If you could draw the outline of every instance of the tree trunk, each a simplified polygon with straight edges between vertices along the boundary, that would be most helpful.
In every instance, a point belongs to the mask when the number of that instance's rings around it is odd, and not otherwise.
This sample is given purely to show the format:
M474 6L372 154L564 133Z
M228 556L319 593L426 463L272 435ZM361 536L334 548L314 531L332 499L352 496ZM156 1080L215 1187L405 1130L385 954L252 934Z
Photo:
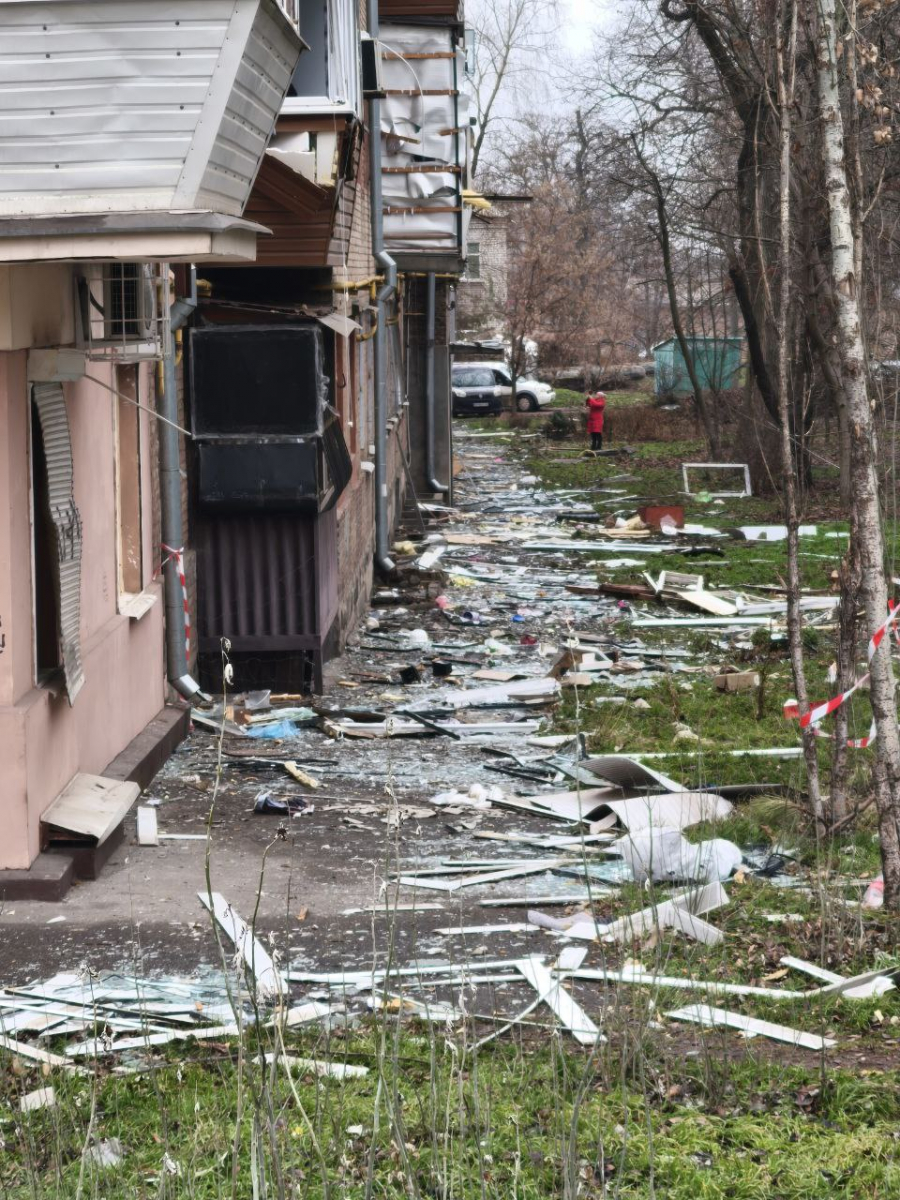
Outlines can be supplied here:
M822 143L831 232L832 272L837 308L838 345L850 427L851 475L862 593L869 636L883 623L888 611L888 594L884 569L884 541L878 497L875 433L867 385L856 264L857 243L861 233L852 216L844 148L843 123L837 65L836 0L820 0L818 86L822 132ZM875 800L878 807L886 907L900 909L900 739L898 732L894 679L890 655L891 637L883 637L870 662L870 693L876 730Z
M797 428L789 409L790 375L789 351L791 340L791 114L794 92L797 28L797 0L784 0L790 11L788 45L785 49L783 34L785 22L779 14L776 48L780 126L780 176L779 199L780 234L779 255L780 289L777 317L778 345L778 406L785 517L788 531L787 544L787 627L790 656L799 711L805 714L809 706L803 650L800 599L798 480L797 454L792 444L792 432ZM820 790L816 738L812 728L805 728L802 737L807 773L808 804L818 830L824 826Z
M834 694L840 694L848 689L854 681L856 669L857 609L859 598L859 571L856 553L856 534L852 533L850 546L840 566L840 604L838 612L837 673ZM830 817L832 824L842 820L847 814L849 805L848 784L850 757L847 741L849 734L849 713L845 704L835 711L834 732L835 741L831 769L830 800Z
M673 330L681 352L692 388L696 412L703 427L713 461L721 461L721 449L717 423L713 419L707 400L700 385L691 351L682 325L672 258L665 199L659 179L655 174L651 174L655 197L658 221L658 238L662 254L664 273Z

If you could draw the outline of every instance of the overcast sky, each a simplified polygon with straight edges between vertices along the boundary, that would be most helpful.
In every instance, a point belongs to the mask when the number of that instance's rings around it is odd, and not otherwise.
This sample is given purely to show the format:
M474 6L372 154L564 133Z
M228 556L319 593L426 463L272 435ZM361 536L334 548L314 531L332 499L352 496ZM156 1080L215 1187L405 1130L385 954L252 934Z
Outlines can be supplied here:
M617 7L616 0L560 0L562 11L564 15L563 42L565 49L573 55L581 55L590 44L593 32L597 27L608 23L614 18Z

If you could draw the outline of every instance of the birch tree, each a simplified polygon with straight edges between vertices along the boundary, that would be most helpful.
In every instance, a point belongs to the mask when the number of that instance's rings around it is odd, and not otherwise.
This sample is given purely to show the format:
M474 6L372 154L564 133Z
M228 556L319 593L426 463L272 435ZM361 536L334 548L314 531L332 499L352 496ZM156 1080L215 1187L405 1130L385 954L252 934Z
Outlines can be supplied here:
M859 211L853 212L846 154L839 70L837 0L819 0L819 17L817 77L821 125L821 140L830 226L831 271L837 311L837 344L849 422L850 462L852 488L851 535L859 557L860 584L870 638L882 625L888 613L889 598L885 573L885 551L880 504L875 429L869 395L860 301L861 229ZM893 670L890 655L891 637L883 637L869 661L870 691L876 737L875 801L878 808L886 907L900 908L900 750Z

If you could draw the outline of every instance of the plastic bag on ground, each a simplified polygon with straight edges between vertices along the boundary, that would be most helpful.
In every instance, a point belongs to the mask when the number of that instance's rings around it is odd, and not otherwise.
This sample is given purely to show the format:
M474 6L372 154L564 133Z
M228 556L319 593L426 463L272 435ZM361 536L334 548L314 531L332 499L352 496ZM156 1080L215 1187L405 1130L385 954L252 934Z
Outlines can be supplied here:
M636 882L663 882L686 881L706 883L728 879L742 859L742 853L736 845L725 839L713 839L695 844L689 843L679 830L659 828L628 835L613 843L612 848L618 851L631 869Z
M871 882L867 888L862 900L862 908L875 909L883 907L884 899L884 884L883 875L879 875L876 879Z

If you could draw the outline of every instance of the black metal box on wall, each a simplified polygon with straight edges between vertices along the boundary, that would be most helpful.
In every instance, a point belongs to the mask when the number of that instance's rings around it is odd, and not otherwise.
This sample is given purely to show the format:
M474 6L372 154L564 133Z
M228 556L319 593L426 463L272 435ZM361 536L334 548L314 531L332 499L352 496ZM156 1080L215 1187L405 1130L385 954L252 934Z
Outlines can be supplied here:
M321 434L330 385L325 371L324 330L317 322L291 325L229 325L198 327L191 330L190 382L191 386L191 425L195 439L296 437Z
M330 381L325 371L325 331L317 322L286 325L229 325L191 329L190 364L191 424L197 451L197 501L201 509L222 512L322 512L333 504L349 478L351 463L329 402Z
M197 562L197 617L200 679L209 689L221 688L221 639L228 638L237 688L269 687L288 692L321 691L323 666L333 635L338 606L336 501L349 481L352 466L339 420L332 406L328 365L333 362L333 334L315 322L201 325L191 329L188 350L189 424L193 434L190 456L191 534Z

